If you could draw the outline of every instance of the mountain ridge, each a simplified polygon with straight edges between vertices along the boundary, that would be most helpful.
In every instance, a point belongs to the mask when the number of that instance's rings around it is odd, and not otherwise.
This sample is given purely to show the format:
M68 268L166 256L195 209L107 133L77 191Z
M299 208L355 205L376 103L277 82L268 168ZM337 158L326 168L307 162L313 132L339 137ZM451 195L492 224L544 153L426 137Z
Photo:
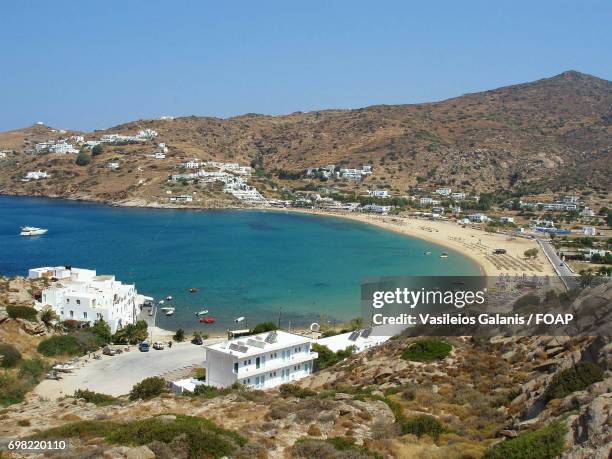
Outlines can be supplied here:
M373 176L358 184L337 184L347 189L360 192L372 188L384 188L397 195L404 195L414 186L450 186L470 192L506 190L524 195L536 195L544 192L585 191L607 192L612 178L612 82L571 70L552 77L423 104L377 105L355 109L334 109L278 115L245 114L229 118L188 116L167 120L135 120L106 129L81 134L92 139L107 133L129 134L146 127L159 132L156 142L165 142L170 148L167 162L156 166L164 174L146 173L135 174L151 186L132 190L133 180L116 180L114 186L90 186L93 182L108 176L98 162L118 157L130 169L150 167L143 155L152 149L151 144L136 146L107 146L104 154L84 169L70 164L70 158L52 158L59 177L70 177L70 188L94 199L145 198L162 195L163 181L181 161L193 158L257 165L270 183L262 183L264 194L273 195L274 189L303 187L312 181L304 176L290 182L280 177L282 171L300 172L307 168L334 164L351 168L370 163L374 168ZM0 148L13 148L18 152L12 165L22 174L26 162L18 158L37 141L62 134L44 131L42 125L0 134ZM67 192L45 190L52 180L34 190L32 185L19 183L18 175L0 172L0 191L12 193L70 196ZM29 167L50 167L50 155L42 155L27 162Z

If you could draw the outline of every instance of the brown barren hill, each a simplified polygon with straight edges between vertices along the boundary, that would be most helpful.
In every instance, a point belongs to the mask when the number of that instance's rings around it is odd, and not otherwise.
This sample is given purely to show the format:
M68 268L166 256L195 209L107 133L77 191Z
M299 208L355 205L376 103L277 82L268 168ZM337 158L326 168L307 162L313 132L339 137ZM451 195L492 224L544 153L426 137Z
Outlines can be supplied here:
M263 194L271 196L284 187L301 188L311 181L302 174L306 168L332 164L349 167L371 164L375 172L362 183L335 183L347 191L360 191L380 186L401 194L419 183L434 186L446 185L477 192L509 189L527 196L554 191L607 191L612 180L612 82L569 70L554 77L455 98L435 103L408 105L383 105L351 110L330 110L275 116L251 114L225 119L192 116L166 120L140 120L84 135L89 140L111 133L134 134L141 129L155 129L159 134L155 141L137 145L109 146L87 166L74 165L74 155L31 155L26 153L36 141L58 135L45 127L39 126L0 134L0 149L13 149L17 152L0 163L0 192L113 201L154 202L165 198L167 179L181 161L193 158L256 165L261 170L254 182ZM231 205L231 199L214 189L200 191L206 206ZM20 181L27 170L50 170L52 178L33 183ZM154 152L159 141L169 146L167 160L157 161L144 155ZM121 162L121 170L112 172L105 166L111 161Z

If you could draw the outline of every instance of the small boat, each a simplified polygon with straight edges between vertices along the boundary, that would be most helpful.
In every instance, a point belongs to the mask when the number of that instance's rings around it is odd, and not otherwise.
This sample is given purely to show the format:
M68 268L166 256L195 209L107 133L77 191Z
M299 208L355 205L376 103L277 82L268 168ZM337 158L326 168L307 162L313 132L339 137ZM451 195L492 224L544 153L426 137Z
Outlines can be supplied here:
M237 323L241 322L245 320L245 317L242 316L235 319L236 324Z
M164 304L164 300L162 299L163 300L159 300L158 304L163 305Z
M444 252L440 255L440 258L448 258L448 253Z
M423 253L426 255L430 255L433 253L430 251L428 251Z
M210 316L206 316L201 318L200 318L199 322L202 323L207 324L211 324L215 322L215 318Z
M48 229L33 227L25 226L21 228L20 236L35 236L45 234L48 230Z
M76 369L75 368L73 365L67 364L57 364L51 368L54 370L64 372L70 372Z
M168 301L172 301L173 297L169 295L169 296L166 297L167 302Z
M196 288L191 288L190 291L190 293L195 293L199 290Z
M196 316L200 316L208 314L209 311L207 309L204 309L200 310L201 311L195 313Z
M166 312L165 310L165 315L168 316L170 316L174 314L175 310L175 308L167 308Z

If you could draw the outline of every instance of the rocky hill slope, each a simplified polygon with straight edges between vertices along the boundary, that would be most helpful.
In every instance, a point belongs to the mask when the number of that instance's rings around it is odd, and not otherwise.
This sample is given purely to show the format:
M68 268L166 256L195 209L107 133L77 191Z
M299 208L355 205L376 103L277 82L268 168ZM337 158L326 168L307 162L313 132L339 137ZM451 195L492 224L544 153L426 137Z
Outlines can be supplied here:
M28 395L24 401L0 410L0 438L5 445L10 439L25 438L68 441L69 450L25 453L26 457L185 458L211 456L274 458L457 458L520 458L528 450L533 458L608 459L612 434L612 344L609 337L540 336L536 337L454 338L431 339L396 337L381 346L347 358L297 383L265 392L240 388L212 390L193 396L164 394L143 400L106 397L91 393L52 401ZM610 284L587 288L576 301L612 301Z
M311 180L296 176L289 179L282 171L299 172L309 167L331 164L359 167L363 164L373 164L374 174L361 184L343 183L338 186L348 189L387 188L401 194L414 185L448 185L468 191L520 190L527 195L549 191L608 190L612 177L612 82L573 71L569 71L554 77L428 104L375 106L354 110L331 110L276 116L250 114L228 119L189 117L166 120L139 120L85 136L94 139L106 133L134 134L139 129L150 128L159 132L156 142L165 142L170 148L167 161L156 161L143 155L156 149L154 144L109 147L88 166L75 166L74 156L46 155L32 157L21 153L38 141L62 135L39 126L0 134L0 149L14 149L17 153L0 162L0 191L6 193L34 194L117 201L131 199L153 200L164 195L165 180L181 160L196 158L252 164L260 169L258 187L270 196L286 185L301 187ZM19 181L26 170L52 170L52 179L26 183ZM212 190L202 190L208 206L228 198ZM121 161L122 172L111 172L105 166L108 161Z

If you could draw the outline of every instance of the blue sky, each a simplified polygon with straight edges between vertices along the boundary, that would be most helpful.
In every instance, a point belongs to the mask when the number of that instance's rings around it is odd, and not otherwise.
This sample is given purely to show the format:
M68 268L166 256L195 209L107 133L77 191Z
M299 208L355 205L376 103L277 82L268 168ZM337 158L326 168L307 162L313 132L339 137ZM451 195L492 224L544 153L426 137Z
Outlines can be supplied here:
M51 126L87 130L109 127L130 120L168 115L201 115L227 117L250 112L278 114L329 108L353 108L376 104L414 103L436 100L554 75L570 68L612 80L612 1L599 1L391 1L199 1L112 0L100 1L22 1L0 4L0 130L24 127L40 120Z

